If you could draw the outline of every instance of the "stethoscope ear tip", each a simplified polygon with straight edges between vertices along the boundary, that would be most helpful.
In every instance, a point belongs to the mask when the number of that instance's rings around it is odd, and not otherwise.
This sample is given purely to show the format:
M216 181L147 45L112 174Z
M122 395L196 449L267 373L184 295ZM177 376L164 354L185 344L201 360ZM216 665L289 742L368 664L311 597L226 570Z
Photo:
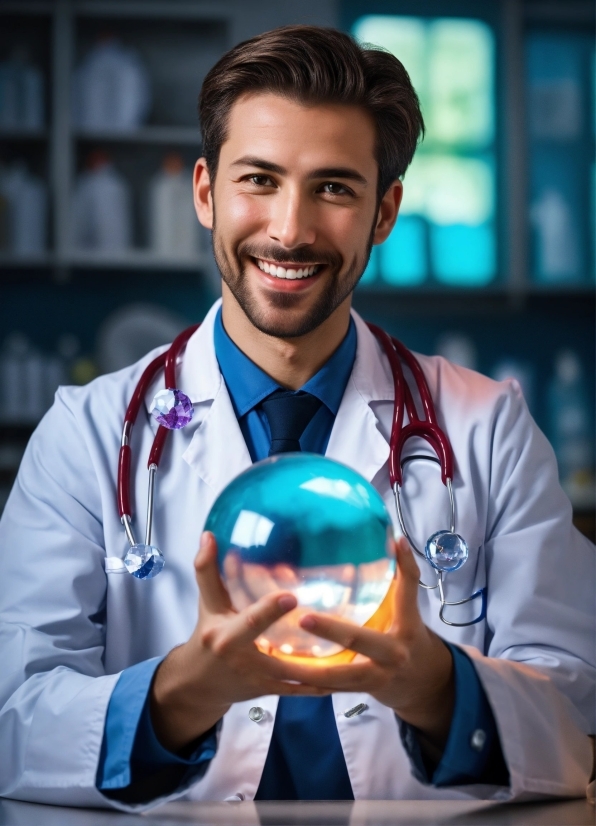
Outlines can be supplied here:
M163 569L165 565L165 559L162 553L156 546L137 543L130 547L124 559L124 565L129 573L139 579L144 580L153 578L159 574Z

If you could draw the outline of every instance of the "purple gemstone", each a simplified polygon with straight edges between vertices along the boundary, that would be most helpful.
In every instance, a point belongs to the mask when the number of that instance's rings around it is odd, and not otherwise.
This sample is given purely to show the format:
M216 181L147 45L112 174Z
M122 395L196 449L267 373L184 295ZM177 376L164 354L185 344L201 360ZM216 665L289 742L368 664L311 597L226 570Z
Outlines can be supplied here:
M158 392L154 397L151 408L151 412L156 421L161 425L169 429L180 429L184 427L191 421L194 411L193 405L188 396L178 389L165 389Z

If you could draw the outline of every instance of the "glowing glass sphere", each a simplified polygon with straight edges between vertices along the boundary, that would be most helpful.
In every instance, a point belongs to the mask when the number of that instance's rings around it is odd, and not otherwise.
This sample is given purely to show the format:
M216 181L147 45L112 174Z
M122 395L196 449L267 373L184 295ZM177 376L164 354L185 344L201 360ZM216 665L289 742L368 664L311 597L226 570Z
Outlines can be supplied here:
M216 536L220 568L234 607L239 611L270 592L289 591L297 597L298 606L271 626L256 643L266 653L285 658L324 658L340 656L341 646L310 634L298 625L300 617L313 611L330 614L345 621L385 630L391 620L388 595L395 573L395 559L391 542L393 534L390 519L381 496L364 478L348 467L319 455L304 453L289 453L269 458L254 465L231 482L214 503L204 528ZM352 652L344 652L344 661L354 656Z

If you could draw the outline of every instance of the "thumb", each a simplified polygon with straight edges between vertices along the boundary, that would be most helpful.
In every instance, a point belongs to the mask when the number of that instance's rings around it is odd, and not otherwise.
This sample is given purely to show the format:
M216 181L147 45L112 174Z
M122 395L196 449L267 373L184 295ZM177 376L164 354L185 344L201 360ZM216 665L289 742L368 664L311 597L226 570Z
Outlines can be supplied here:
M395 618L398 628L402 629L420 623L420 617L418 606L419 579L420 573L412 550L408 541L404 536L394 543L397 561L396 592Z
M197 584L199 588L202 607L211 613L225 613L232 609L230 598L220 575L217 552L217 542L212 532L203 532L199 549L194 561L194 565Z

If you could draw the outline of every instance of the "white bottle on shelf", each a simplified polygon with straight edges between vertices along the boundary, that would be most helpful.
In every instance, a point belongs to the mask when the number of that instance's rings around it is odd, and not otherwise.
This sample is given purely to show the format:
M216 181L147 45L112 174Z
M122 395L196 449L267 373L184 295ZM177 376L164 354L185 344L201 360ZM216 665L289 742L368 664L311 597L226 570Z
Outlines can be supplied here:
M73 80L73 119L75 126L88 131L129 131L139 127L145 120L149 112L151 100L150 79L141 59L135 50L125 47L112 35L100 39L96 45L86 56L75 72Z
M42 128L44 119L43 84L43 75L39 68L31 63L26 49L16 49L8 60L0 63L0 129L12 130L17 129L36 130Z
M29 173L24 163L19 161L4 171L0 177L0 188L7 202L8 210L8 250L15 255L20 256L40 255L46 248L47 218L47 188L42 180Z
M551 440L557 456L561 483L574 506L580 508L594 508L595 500L593 440L588 403L582 375L581 363L577 354L570 350L565 350L558 353L555 362L555 375L550 385L548 399L549 405Z
M496 381L503 381L507 379L513 379L517 381L521 389L526 402L530 411L534 411L534 372L530 364L525 363L512 358L497 363L493 369L491 375Z
M91 153L88 159L87 168L79 177L76 183L72 201L72 223L73 243L76 249L112 254L126 252L132 245L132 198L129 185L114 167L106 152L98 150Z
M29 343L25 336L19 333L13 333L7 337L2 346L0 353L0 420L6 423L19 423L22 419L22 412L26 390L25 386L24 371L25 362L29 347Z
M200 226L194 209L192 185L192 174L189 169L185 169L182 157L177 153L169 153L164 158L162 168L154 177L150 183L149 192L149 225L150 247L158 256L171 259L196 260L200 252L201 243Z
M5 130L12 130L18 128L19 124L19 65L12 59L0 62L0 129Z
M23 65L21 84L22 93L21 104L21 117L22 125L25 129L34 131L42 129L44 122L44 89L43 76L41 71L38 67L31 64Z

